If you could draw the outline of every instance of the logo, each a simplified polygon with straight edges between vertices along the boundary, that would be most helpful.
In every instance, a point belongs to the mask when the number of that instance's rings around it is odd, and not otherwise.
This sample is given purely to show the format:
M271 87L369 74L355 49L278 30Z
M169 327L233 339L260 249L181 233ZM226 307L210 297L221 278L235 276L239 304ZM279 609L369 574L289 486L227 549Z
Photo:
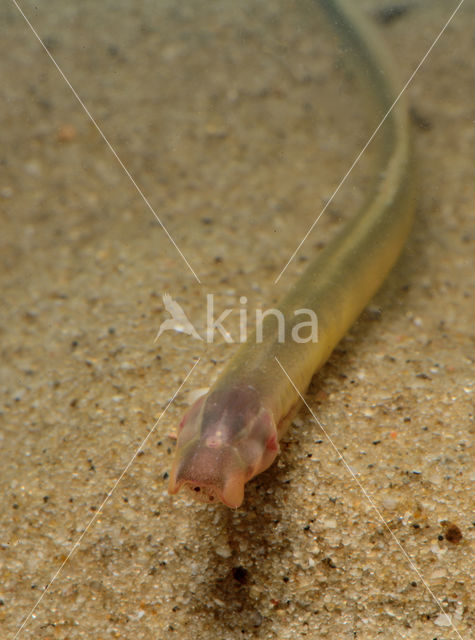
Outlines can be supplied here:
M214 294L206 294L206 327L205 338L197 331L180 304L173 299L170 294L163 294L162 297L165 309L171 317L164 320L160 326L155 340L156 342L165 331L173 331L187 334L198 340L213 343L215 339L215 334L219 334L227 343L246 342L248 338L249 328L254 329L255 343L262 343L264 339L264 323L266 323L267 331L271 322L275 323L278 343L283 343L289 339L297 343L318 342L318 321L317 314L311 309L302 308L294 311L290 329L286 325L286 318L281 310L273 308L255 310L253 326L249 327L249 315L247 307L247 299L244 295L239 298L240 308L226 308L215 320ZM224 326L224 321L234 313L239 315L239 336L237 341Z

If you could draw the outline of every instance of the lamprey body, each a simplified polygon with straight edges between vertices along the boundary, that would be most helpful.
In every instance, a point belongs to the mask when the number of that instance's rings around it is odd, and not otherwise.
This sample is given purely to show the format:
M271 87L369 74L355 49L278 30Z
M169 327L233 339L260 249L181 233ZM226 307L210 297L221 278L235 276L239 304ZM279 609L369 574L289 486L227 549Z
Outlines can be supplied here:
M279 443L299 403L299 395L280 366L279 361L301 393L305 392L315 371L325 363L334 348L380 286L399 255L410 229L415 201L407 109L403 96L396 100L399 91L392 64L377 35L354 8L355 2L336 0L322 0L318 2L339 34L343 46L348 48L368 79L378 110L388 114L378 134L382 157L381 170L366 203L327 247L318 254L278 306L285 319L285 341L279 341L275 318L266 317L263 324L263 340L258 343L254 334L242 345L223 373L205 396L196 401L185 415L179 428L175 458L170 476L169 492L174 494L184 485L197 499L209 502L218 501L235 508L242 504L245 483L271 465L279 451ZM300 309L312 309L318 317L318 341L299 343L292 339L292 330L302 320L293 313Z

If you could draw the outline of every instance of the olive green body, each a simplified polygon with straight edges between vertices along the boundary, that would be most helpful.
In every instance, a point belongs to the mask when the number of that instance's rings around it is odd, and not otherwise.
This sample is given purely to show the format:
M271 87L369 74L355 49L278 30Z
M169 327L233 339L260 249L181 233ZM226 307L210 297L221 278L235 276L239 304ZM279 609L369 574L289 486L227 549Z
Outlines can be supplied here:
M271 464L278 452L277 442L282 436L300 397L285 373L302 393L306 390L313 374L325 363L334 348L383 282L400 253L411 227L415 201L407 109L403 97L397 99L399 88L391 63L377 36L353 7L354 3L337 0L322 0L318 2L364 72L374 96L376 106L385 118L375 137L381 153L381 170L365 204L332 241L311 263L278 306L285 319L285 341L279 339L275 318L269 317L264 321L262 340L258 342L254 334L240 348L204 399L198 400L199 408L188 412L178 436L176 456L170 479L170 492L175 494L182 485L192 490L195 496L208 501L217 499L233 507L238 507L243 498L244 483ZM300 309L309 309L315 312L318 322L318 340L299 343L292 339L292 329L303 320L294 312ZM209 435L219 433L218 440ZM220 470L213 474L213 465Z

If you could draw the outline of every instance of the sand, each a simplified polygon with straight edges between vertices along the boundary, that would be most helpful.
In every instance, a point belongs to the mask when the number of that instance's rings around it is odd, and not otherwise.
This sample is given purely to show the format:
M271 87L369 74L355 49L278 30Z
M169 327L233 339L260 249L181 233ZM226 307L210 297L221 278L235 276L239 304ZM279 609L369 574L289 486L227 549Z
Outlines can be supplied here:
M166 314L161 294L172 294L203 334L206 294L213 293L216 309L237 308L242 295L249 310L273 304L361 201L375 171L372 147L334 200L277 285L274 280L378 123L364 90L313 4L246 2L24 2L20 4L180 251L173 244L11 2L0 8L2 100L0 199L1 356L0 367L0 637L43 639L282 639L468 638L473 624L470 493L473 368L473 283L475 92L473 52L474 6L467 1L408 89L419 178L419 204L414 229L403 255L385 285L313 381L306 399L359 483L309 413L302 410L284 441L278 462L247 486L244 505L236 511L167 496L167 483L174 447L172 435L195 390L210 386L236 347L218 339L212 344L170 330L153 342ZM380 28L397 59L402 81L408 78L457 4L453 2L412 2L408 11ZM226 326L236 338L239 317L234 313ZM361 2L370 13L379 2Z

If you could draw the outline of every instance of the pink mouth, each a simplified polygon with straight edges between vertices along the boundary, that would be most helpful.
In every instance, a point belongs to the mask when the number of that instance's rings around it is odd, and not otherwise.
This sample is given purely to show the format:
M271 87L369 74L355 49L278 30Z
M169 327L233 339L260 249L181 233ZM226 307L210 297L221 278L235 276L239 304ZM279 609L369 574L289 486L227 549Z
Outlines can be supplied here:
M197 501L204 503L213 503L220 502L231 508L237 508L242 504L244 492L244 484L242 481L239 486L238 482L232 484L232 486L226 486L224 490L220 490L216 487L203 485L199 485L188 482L184 483L176 487L175 493L183 486L186 492Z
M238 508L242 503L244 495L245 474L237 465L232 452L228 448L217 451L206 447L199 447L194 454L173 465L168 489L170 494L176 494L182 486L197 501L207 503L221 502L231 508Z

